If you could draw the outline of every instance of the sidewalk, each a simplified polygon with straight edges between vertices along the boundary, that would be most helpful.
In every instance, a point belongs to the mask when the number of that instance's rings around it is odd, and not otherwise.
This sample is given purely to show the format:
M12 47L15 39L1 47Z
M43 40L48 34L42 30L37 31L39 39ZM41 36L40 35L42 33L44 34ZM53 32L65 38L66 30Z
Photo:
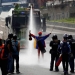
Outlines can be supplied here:
M28 54L27 53L25 54L25 52L23 50L22 53L20 53L20 72L21 72L21 74L19 74L19 75L63 75L63 68L62 68L62 63L60 64L60 66L59 66L59 70L61 70L59 72L55 72L55 69L53 71L49 71L49 67L50 67L50 54L49 54L49 49L50 49L48 43L46 46L48 47L46 48L47 52L45 53L45 55L44 55L44 59L41 58L40 59L39 61L37 61L39 59L37 58L37 51L35 51L33 50L31 53L28 51L29 53ZM18 74L15 73L14 75L18 75ZM72 73L71 75L73 75ZM25 57L23 58L23 57ZM34 51L34 52L33 51ZM26 54L27 54L27 55ZM75 74L75 73L74 74Z
M75 28L70 27L58 26L59 25L55 26L57 25L52 25L46 24L47 29L48 28L52 28L60 30L68 31L73 32L75 32Z

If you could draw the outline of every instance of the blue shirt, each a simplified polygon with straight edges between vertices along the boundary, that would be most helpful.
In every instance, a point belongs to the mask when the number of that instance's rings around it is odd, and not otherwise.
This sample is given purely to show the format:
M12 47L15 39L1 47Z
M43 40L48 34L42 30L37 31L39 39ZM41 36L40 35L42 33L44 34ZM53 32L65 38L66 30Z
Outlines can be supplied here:
M48 37L49 37L50 34L45 35L45 36L36 36L32 34L31 36L37 40L35 41L39 40L39 38L40 40L43 45L45 48L45 41L44 40ZM38 50L38 45L36 41L36 50L37 48ZM40 38L38 37L41 37L41 40Z

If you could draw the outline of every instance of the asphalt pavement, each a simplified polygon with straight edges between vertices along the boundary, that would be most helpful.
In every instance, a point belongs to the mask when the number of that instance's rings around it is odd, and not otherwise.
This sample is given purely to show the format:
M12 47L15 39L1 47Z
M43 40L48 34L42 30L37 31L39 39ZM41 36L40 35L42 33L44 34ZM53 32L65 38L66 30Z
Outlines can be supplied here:
M59 72L55 72L55 68L53 72L49 71L50 63L50 58L49 49L50 51L49 43L53 34L57 34L59 39L61 40L64 38L62 38L64 33L71 34L72 34L75 39L75 35L74 32L63 31L54 29L51 28L51 29L49 28L47 28L47 31L42 34L44 35L52 31L51 30L53 31L52 32L51 36L48 36L50 37L46 39L46 51L48 51L44 54L44 58L43 59L41 55L39 61L37 55L37 50L34 49L30 51L31 50L21 50L20 55L20 71L22 75L63 75L63 72L62 63L60 64L59 69L60 71ZM69 74L73 75L75 74L75 73L73 74L71 74L69 71ZM70 68L69 66L69 70L70 72ZM16 73L15 75L17 75Z
M48 28L52 28L60 30L64 31L62 30L66 31L75 32L75 27L70 27L70 24L69 26L65 26L64 24L64 26L60 25L54 25L46 24L47 29Z
M75 39L75 33L73 32L64 31L60 30L52 29L53 28L49 29L51 28L47 28L47 31L42 34L44 35L48 33L52 32L51 36L48 36L50 37L46 39L46 51L48 51L44 54L44 58L43 59L41 55L39 61L37 55L37 50L35 49L21 49L20 54L20 71L21 73L19 75L63 75L63 72L62 63L60 64L59 69L60 71L59 72L55 72L55 68L53 71L49 71L50 63L50 58L49 49L50 51L49 43L53 34L57 34L59 39L61 40L64 38L62 38L64 33L71 34L72 34ZM71 74L69 71L69 74L73 75L75 74L75 73L73 74ZM19 74L14 73L16 74L12 74L14 75L18 75ZM70 72L70 67L69 70Z

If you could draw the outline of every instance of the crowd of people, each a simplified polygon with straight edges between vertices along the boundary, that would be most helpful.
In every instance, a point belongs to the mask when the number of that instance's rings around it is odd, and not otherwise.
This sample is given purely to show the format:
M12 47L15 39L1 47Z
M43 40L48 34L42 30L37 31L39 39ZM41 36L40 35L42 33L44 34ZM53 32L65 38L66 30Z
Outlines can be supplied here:
M16 60L16 73L19 74L20 73L19 68L19 54L20 48L20 44L17 40L17 36L12 34L9 34L7 39L6 39L4 43L2 43L2 39L0 39L0 66L2 75L13 74L14 74L14 68L15 70L14 65L14 60Z
M74 40L72 35L70 35L64 34L63 39L62 41L59 40L57 36L58 35L53 35L52 40L52 42L51 40L49 45L51 48L50 52L51 56L50 69L50 71L53 71L54 60L55 62L55 71L58 72L59 70L58 66L59 68L59 66L56 65L56 64L60 58L61 55L62 57L62 64L64 75L68 75L68 68L70 64L70 72L73 73L74 73L74 65L75 51L75 40ZM59 61L59 63L60 63L60 62Z
M64 75L68 75L68 67L70 64L70 72L73 73L74 73L74 66L75 50L75 40L74 40L72 35L70 35L64 34L63 39L62 41L58 39L58 37L55 33L52 37L52 41L51 39L49 46L50 46L50 49L49 53L51 54L50 69L48 70L53 71L54 65L54 61L55 63L55 71L58 72L59 72L59 67L61 60L59 63L58 60L59 60L61 56L62 60L62 64ZM17 35L9 34L7 39L6 39L4 43L2 43L2 39L0 39L0 66L2 74L2 75L13 74L14 74L14 68L15 70L14 65L14 60L16 60L16 73L18 74L20 73L19 68L19 58L20 44L17 39ZM42 36L42 32L38 32L38 36L35 35L31 33L29 33L29 37L33 38L32 37L36 40L36 48L38 52L38 60L40 57L40 51L42 55L42 57L44 57L44 53L46 52L45 48L46 46L45 39L48 38L51 33L50 33L46 35ZM57 63L58 62L58 65Z
M52 40L51 40L49 45L51 49L50 49L49 53L51 54L50 69L48 70L53 71L54 63L55 61L55 71L58 72L59 70L59 66L61 61L57 62L59 61L57 60L61 59L62 60L62 64L64 75L68 75L68 67L70 64L70 72L73 73L74 73L74 65L75 51L75 40L74 40L72 35L70 35L64 34L63 36L63 40L62 41L58 39L58 36L54 34L52 37ZM46 52L45 48L46 44L45 45L45 40L51 33L48 34L44 36L42 36L42 32L40 32L39 31L38 36L33 35L35 34L30 33L30 37L31 36L36 40L37 46L36 44L36 49L38 49L38 59L40 56L40 51L43 57L45 52ZM56 63L58 62L58 64Z

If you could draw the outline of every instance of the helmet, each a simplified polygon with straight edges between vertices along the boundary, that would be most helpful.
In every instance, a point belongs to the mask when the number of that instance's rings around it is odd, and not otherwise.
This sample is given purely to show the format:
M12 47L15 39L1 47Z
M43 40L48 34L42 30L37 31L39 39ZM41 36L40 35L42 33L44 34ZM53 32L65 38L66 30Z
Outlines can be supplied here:
M69 36L65 33L63 36L64 39L67 39L68 37Z
M68 39L73 39L73 36L69 34L68 37Z
M13 35L13 39L17 39L17 35Z
M42 34L41 30L39 33L38 31L38 35L42 35Z
M53 41L55 39L58 39L56 34L55 33L52 37Z
M68 34L66 33L63 35L66 37L68 37Z

